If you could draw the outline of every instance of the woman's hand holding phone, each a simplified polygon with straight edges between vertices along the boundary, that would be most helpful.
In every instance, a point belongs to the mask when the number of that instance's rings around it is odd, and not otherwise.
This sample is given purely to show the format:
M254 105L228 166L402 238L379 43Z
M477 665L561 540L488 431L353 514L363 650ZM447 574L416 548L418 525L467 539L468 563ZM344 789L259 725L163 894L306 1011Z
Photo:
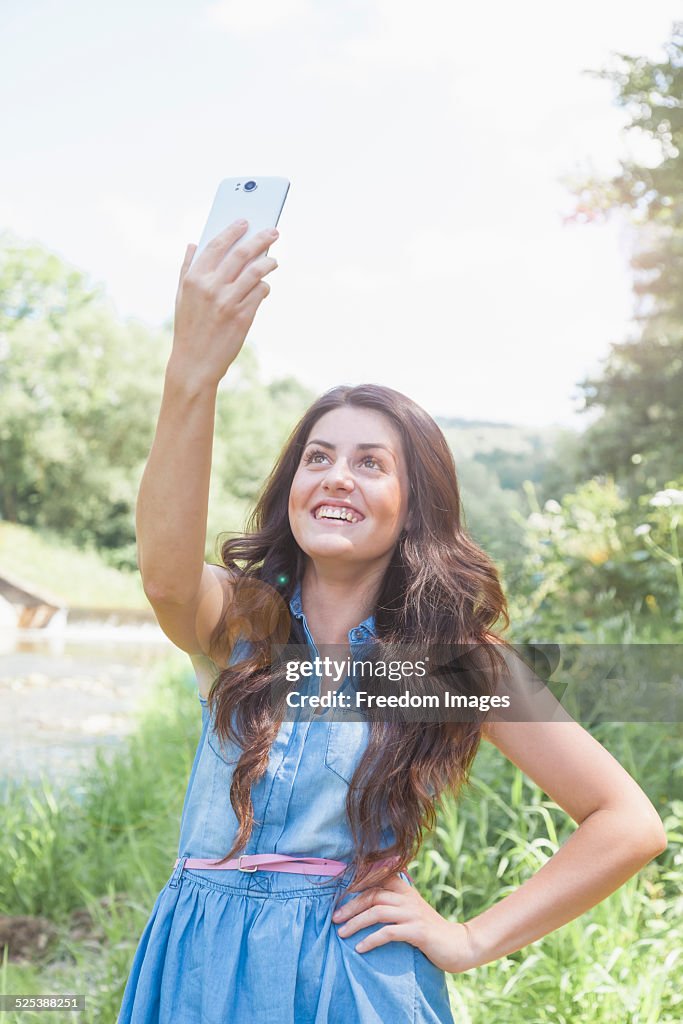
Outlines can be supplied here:
M216 387L240 351L259 306L271 289L264 277L277 267L277 261L265 254L279 235L276 229L262 231L240 245L239 240L247 229L247 221L240 221L230 225L210 242L190 267L196 246L189 245L182 265L176 299L173 347L170 360L186 379Z

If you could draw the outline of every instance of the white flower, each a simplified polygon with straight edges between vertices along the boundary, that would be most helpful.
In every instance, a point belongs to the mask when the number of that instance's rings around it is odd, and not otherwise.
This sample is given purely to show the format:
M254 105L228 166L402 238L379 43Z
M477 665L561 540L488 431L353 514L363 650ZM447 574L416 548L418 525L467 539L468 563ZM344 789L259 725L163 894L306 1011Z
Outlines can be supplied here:
M562 511L561 506L555 499L550 499L545 502L544 509L548 512L557 514Z
M634 529L634 536L641 536L649 534L651 532L651 528L650 524L641 524Z
M527 521L530 527L537 529L543 528L547 526L544 516L540 513L536 512L532 512L528 517Z
M650 501L650 505L657 507L665 507L675 505L683 505L683 491L671 488L657 492Z

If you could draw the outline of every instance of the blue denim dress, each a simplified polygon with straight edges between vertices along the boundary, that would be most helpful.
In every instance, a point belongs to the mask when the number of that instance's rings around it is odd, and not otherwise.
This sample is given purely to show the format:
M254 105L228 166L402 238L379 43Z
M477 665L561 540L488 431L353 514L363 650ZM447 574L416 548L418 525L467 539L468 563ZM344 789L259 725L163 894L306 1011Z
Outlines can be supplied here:
M247 872L186 869L176 868L157 898L135 953L117 1024L387 1024L453 1024L444 972L409 942L392 941L361 954L354 950L361 939L384 925L375 924L341 938L331 917L336 894L352 880L351 866L339 877L266 871ZM271 749L267 772L251 789L256 822L244 854L277 852L350 861L354 845L344 809L348 785L367 742L367 721L333 721L320 714L309 721L284 721ZM203 725L182 812L178 857L222 858L230 848L238 827L229 796L232 770L241 748L222 745L213 727L206 701L200 697ZM352 657L375 636L373 616L348 633ZM318 654L306 622L298 586L290 603L291 612L302 621L312 658ZM232 652L231 663L245 656L240 642ZM315 693L320 680L309 680ZM394 838L385 830L386 846Z

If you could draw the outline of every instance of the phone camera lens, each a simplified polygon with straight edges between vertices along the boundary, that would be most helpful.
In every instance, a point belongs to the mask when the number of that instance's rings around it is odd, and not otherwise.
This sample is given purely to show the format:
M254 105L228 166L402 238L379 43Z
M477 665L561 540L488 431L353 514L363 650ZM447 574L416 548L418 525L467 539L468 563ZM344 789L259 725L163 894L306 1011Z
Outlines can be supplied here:
M256 182L252 180L245 182L244 189L246 191L253 191L257 186Z

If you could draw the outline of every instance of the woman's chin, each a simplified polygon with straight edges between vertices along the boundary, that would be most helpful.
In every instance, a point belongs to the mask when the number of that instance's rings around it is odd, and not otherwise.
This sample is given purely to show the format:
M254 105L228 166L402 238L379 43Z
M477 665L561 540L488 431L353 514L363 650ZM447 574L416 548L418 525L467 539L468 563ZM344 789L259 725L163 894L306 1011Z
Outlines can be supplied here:
M334 553L350 553L355 551L356 547L348 538L340 537L318 539L310 545L309 551L313 555L322 555Z
M357 547L349 537L340 535L328 535L323 537L307 538L303 544L299 541L299 545L306 555L312 558L318 558L353 555L358 553Z

